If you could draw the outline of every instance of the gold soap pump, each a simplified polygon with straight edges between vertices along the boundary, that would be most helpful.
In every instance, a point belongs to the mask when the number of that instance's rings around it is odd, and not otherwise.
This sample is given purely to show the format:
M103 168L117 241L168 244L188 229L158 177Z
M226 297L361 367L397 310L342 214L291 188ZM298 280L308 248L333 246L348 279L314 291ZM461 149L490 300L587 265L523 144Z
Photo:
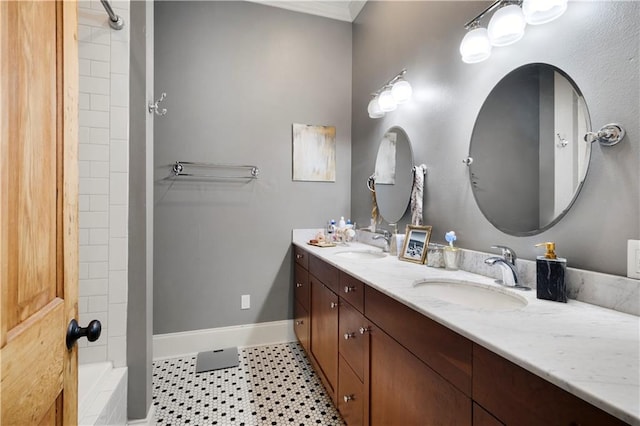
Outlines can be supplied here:
M546 246L546 253L542 256L537 256L536 261L536 276L537 282L536 291L538 299L548 300L567 303L567 289L565 280L567 260L563 258L558 258L555 252L555 242L545 242L534 245L537 247Z

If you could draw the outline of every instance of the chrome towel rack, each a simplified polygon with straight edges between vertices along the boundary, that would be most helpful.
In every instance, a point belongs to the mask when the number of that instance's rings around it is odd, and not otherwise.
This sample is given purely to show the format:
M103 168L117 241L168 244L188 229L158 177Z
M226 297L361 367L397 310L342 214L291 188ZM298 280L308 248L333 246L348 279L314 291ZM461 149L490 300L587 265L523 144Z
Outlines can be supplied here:
M177 161L171 167L171 173L176 177L193 177L200 178L225 179L257 179L260 172L258 167L253 165L243 165L221 164L197 162ZM225 171L228 173L207 173L207 170L218 170ZM245 175L230 172L234 171L241 171L244 170L249 174ZM188 170L193 168L193 172ZM198 172L203 170L203 174Z

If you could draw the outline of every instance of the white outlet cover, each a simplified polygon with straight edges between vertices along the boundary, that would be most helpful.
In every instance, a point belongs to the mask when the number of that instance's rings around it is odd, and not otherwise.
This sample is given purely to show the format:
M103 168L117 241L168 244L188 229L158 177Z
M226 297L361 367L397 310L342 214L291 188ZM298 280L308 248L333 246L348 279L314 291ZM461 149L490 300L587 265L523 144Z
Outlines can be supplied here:
M241 309L245 310L246 309L250 309L250 295L242 295L241 298Z
M640 279L640 240L628 240L627 259L627 276L630 278Z

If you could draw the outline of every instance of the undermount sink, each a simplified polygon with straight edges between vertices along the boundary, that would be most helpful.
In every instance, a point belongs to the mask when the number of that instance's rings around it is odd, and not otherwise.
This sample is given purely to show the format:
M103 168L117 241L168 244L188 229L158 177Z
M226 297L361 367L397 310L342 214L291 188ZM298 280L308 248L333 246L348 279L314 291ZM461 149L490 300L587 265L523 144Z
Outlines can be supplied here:
M342 251L335 254L335 256L341 257L346 259L367 260L384 258L387 255L384 253L379 251L363 250L352 250L348 251Z
M414 288L418 295L430 297L453 304L478 309L495 311L520 309L526 306L528 302L524 297L514 294L500 288L493 287L489 285L464 281L437 279L432 280L422 280L414 283Z

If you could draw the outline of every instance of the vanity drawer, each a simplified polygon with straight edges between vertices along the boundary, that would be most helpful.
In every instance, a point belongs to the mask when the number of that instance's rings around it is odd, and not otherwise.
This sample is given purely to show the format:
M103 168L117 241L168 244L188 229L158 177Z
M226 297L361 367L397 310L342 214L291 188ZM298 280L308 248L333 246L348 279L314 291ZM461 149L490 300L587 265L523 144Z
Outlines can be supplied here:
M471 395L472 379L472 342L464 337L430 319L418 312L366 285L365 290L365 316L434 370L469 397Z
M339 270L331 265L310 254L309 257L309 273L317 278L322 283L335 293L339 293L339 284L338 280L339 274L338 275Z
M348 426L358 426L364 424L363 418L364 410L364 401L365 397L363 384L347 363L342 356L339 356L339 363L338 408L339 411Z
M294 305L294 331L299 341L303 347L307 354L310 354L310 320L308 312L300 303L296 301Z
M368 330L369 326L364 316L357 311L354 307L343 301L339 307L339 352L351 367L360 380L364 381L365 339L368 337L366 333L361 333L359 329Z
M308 269L308 262L309 256L308 252L307 252L299 247L295 246L294 247L294 257L296 264L297 264L306 269Z
M479 345L473 344L473 399L507 426L562 425L571 426L575 425L588 426L626 425L627 424L594 406L530 372L520 367Z
M295 264L294 283L294 290L295 300L301 304L308 312L310 303L310 293L309 274L307 270L300 266L301 265Z
M365 284L355 278L340 270L339 284L340 288L339 295L348 302L360 312L364 312L364 290Z

